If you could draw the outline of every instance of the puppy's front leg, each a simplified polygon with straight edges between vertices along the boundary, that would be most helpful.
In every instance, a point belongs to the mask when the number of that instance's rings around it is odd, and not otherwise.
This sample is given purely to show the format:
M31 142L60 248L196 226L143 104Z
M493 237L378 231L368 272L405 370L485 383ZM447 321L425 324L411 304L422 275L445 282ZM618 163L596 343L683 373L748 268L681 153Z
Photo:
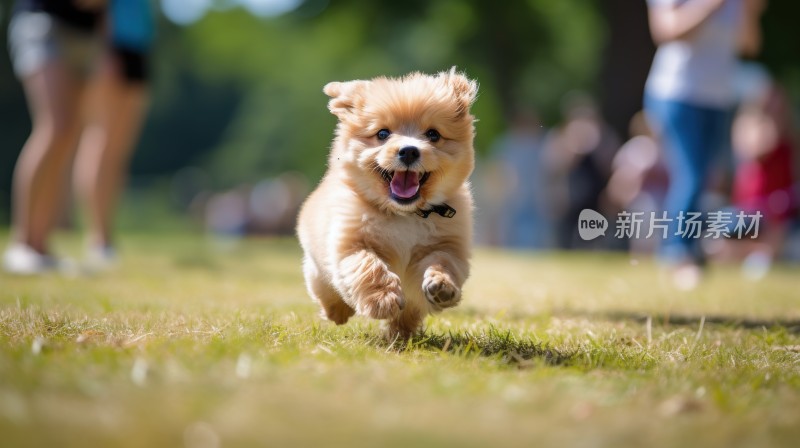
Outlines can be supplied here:
M430 254L421 260L419 265L423 275L422 288L428 302L436 309L441 309L455 306L461 301L461 288L469 273L469 264L465 257L459 257L450 252L438 251Z
M358 314L377 319L387 319L396 316L405 306L405 298L401 289L400 278L390 270L386 263L373 252L362 249L343 258L338 264L337 282L340 290L344 294L346 302L355 309Z

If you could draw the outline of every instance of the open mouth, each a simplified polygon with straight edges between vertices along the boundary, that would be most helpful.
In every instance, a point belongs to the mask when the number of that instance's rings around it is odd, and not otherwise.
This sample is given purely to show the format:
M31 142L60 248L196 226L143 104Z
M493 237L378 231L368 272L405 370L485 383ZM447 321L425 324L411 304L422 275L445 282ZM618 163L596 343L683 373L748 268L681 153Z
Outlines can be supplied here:
M390 195L393 200L401 204L408 204L413 202L419 198L421 188L430 177L430 173L426 172L421 174L417 172L408 170L402 171L392 171L382 170L381 174L383 178L389 185Z

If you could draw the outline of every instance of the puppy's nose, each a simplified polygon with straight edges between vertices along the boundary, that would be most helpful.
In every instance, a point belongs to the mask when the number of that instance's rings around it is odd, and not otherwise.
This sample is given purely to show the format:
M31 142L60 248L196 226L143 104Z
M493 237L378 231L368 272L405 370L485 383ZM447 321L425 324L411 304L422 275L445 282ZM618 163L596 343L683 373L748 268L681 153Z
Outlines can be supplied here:
M419 160L420 153L417 147L413 146L407 146L400 149L398 153L398 157L405 165L409 166L413 164L418 158Z

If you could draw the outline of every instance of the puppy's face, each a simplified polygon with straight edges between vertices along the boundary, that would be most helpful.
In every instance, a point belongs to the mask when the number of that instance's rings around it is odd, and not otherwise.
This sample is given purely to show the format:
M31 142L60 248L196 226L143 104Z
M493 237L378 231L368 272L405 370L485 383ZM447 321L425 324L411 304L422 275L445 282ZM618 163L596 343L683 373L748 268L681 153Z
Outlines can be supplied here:
M474 136L473 118L469 109L477 94L477 84L454 71L431 76L415 73L400 79L377 78L370 81L333 82L325 86L324 92L331 97L329 108L339 119L333 163L342 163L349 186L367 201L386 211L405 213L412 212L431 204L440 204L466 181L474 166L473 140Z

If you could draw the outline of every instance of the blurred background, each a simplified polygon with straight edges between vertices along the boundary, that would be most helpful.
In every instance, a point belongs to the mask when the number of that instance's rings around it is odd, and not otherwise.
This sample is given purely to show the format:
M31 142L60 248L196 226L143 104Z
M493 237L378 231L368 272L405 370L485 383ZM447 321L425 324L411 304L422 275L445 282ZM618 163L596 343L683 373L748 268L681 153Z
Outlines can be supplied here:
M219 235L292 234L297 207L321 176L336 120L327 110L321 86L330 81L445 70L455 65L480 82L480 96L476 104L478 167L473 177L478 204L477 241L482 244L535 249L623 249L650 250L648 243L605 238L586 243L575 237L577 214L582 208L595 208L610 217L620 209L657 210L667 184L660 153L641 115L643 89L654 51L644 0L512 0L501 2L481 0L404 1L369 0L162 0L155 2L158 17L149 115L131 167L131 178L121 210L120 225L123 229L183 228L190 226ZM774 0L763 15L764 46L750 72L773 77L786 90L792 110L797 111L800 92L800 2ZM0 57L0 226L8 226L11 177L15 161L31 127L22 90L11 70L7 50ZM725 204L735 165L721 169L710 200ZM1 43L4 49L12 0L0 0ZM800 241L795 230L786 242L788 258L800 259ZM79 219L74 212L63 220L67 228Z

